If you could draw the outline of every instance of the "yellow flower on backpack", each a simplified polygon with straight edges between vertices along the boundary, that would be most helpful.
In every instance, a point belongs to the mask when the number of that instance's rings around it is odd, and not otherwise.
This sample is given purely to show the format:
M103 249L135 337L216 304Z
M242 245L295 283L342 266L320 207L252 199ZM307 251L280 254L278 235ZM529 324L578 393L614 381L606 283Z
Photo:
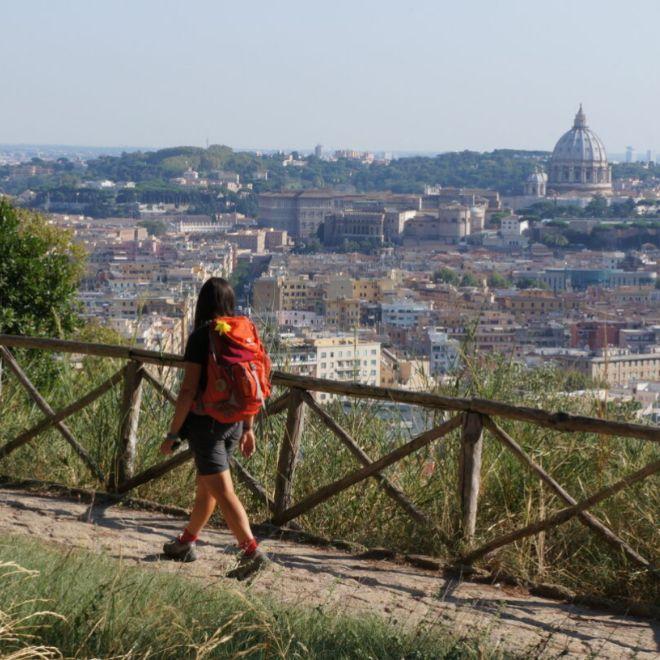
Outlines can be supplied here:
M231 330L231 326L227 321L223 320L218 320L215 327L215 331L222 335L227 333Z

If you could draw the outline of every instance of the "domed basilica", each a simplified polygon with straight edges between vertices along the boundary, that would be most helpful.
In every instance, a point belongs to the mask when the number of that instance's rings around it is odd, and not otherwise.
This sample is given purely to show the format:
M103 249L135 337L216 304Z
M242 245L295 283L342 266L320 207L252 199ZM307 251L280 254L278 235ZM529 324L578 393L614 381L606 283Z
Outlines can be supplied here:
M611 175L611 167L608 163L605 147L600 139L587 125L585 115L580 104L572 128L561 137L554 148L549 165L549 174L547 184L547 194L564 194L592 195L597 194L610 195L612 190Z

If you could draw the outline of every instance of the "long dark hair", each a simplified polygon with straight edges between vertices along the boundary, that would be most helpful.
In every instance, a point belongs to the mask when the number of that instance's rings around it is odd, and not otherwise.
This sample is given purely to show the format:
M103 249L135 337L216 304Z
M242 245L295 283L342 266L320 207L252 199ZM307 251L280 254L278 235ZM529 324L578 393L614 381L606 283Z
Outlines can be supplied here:
M233 316L235 311L235 295L233 289L226 279L218 277L211 277L203 285L199 293L196 305L194 320L194 330L198 329L216 317L221 316Z

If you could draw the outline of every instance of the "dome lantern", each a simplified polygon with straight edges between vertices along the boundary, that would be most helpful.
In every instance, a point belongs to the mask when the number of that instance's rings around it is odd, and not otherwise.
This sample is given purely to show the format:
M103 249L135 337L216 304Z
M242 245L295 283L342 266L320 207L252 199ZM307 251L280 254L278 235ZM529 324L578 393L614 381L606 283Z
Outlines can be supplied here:
M586 117L583 111L581 102L579 108L575 116L574 123L574 128L586 128L587 126L586 121Z

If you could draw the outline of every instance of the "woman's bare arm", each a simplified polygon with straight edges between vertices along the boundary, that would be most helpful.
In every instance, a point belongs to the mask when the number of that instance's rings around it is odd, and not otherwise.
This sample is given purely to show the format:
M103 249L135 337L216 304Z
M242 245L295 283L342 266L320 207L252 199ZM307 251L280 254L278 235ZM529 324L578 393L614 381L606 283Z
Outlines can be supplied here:
M254 415L245 419L243 425L243 432L239 444L239 448L242 454L247 458L249 458L253 455L256 448L256 437L253 429L254 419Z
M178 395L175 407L175 411L170 425L169 434L173 436L178 434L189 412L198 390L201 373L202 365L190 362L186 362L184 366L185 371L183 380ZM161 453L168 454L172 452L172 447L177 440L166 440L161 444Z

